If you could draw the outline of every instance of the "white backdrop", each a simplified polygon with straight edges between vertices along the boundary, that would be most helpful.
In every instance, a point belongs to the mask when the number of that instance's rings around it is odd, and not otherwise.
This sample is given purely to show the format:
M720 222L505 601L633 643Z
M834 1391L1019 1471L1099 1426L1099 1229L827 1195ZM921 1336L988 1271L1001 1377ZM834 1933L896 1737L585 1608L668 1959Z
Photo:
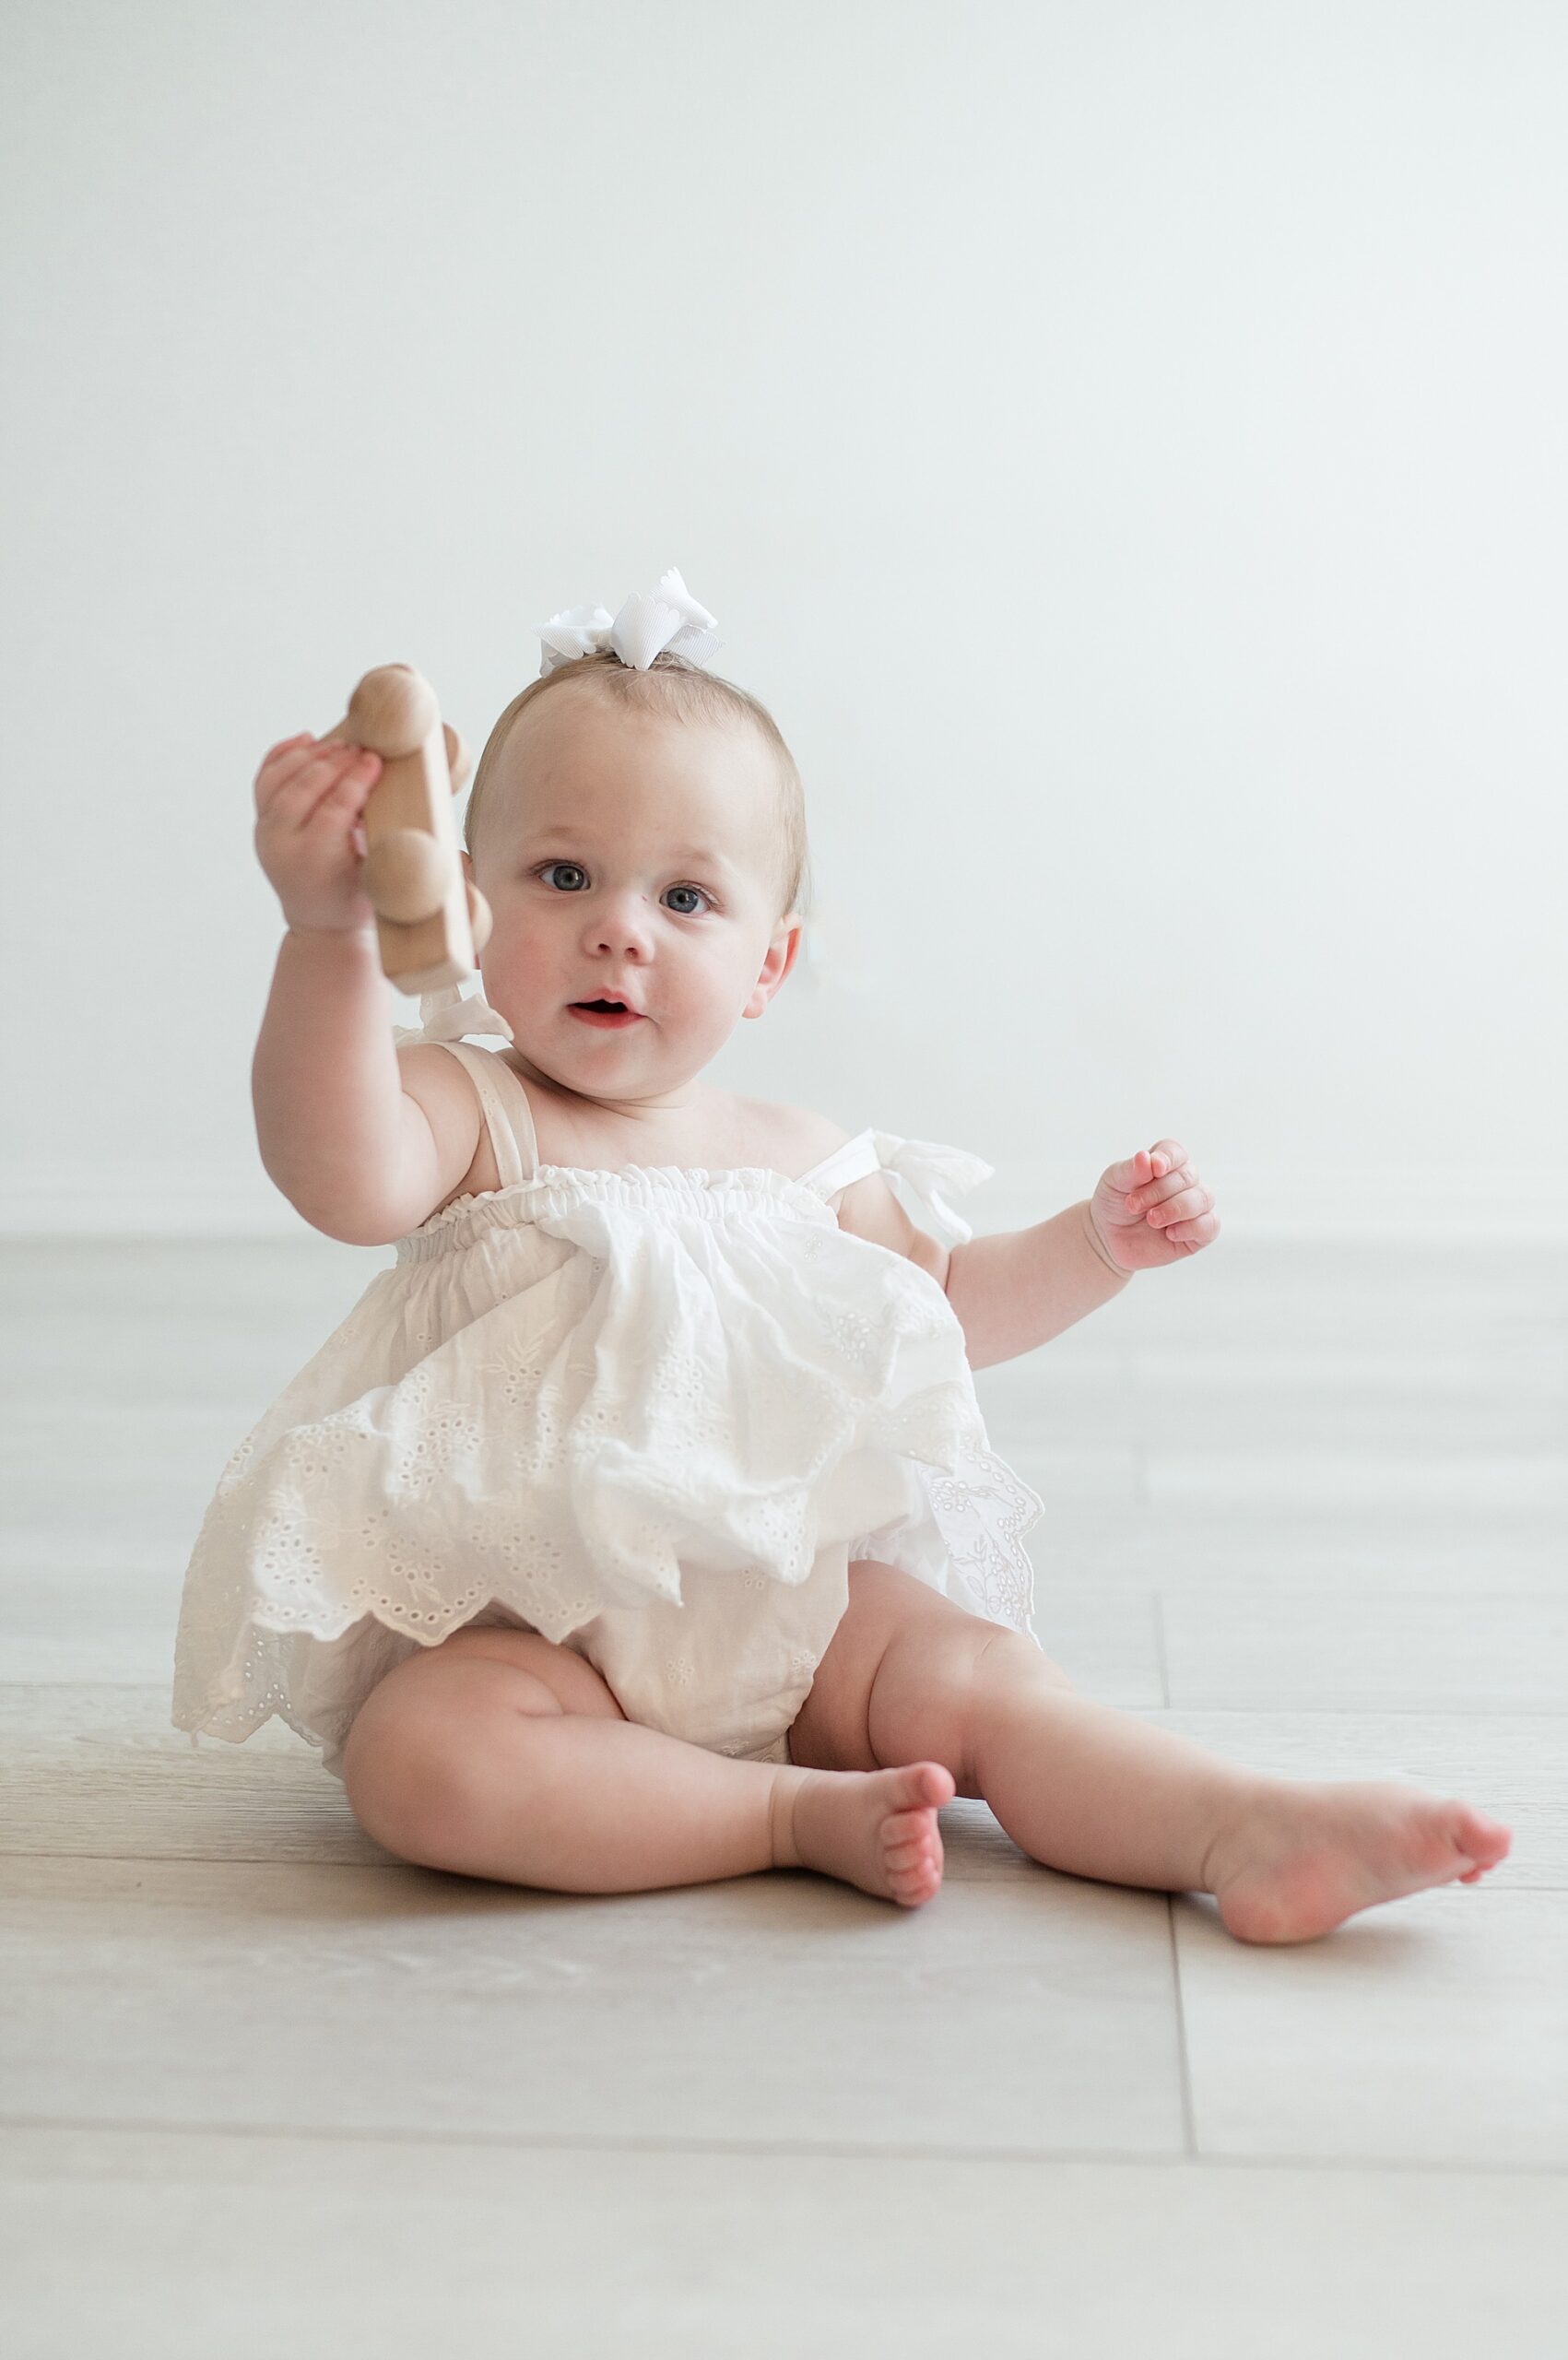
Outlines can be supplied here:
M731 1039L713 1080L984 1155L998 1174L965 1202L981 1231L1046 1217L1137 1146L1174 1132L1214 1189L1229 1233L1554 1233L1568 1206L1563 1043L1568 478L1568 10L1550 5L1105 5L599 0L597 6L10 0L0 19L1 397L7 512L0 564L8 838L2 1225L18 1232L306 1233L259 1165L249 1072L282 924L252 848L253 772L273 740L335 723L363 670L396 659L424 670L473 749L539 663L534 626L555 608L646 590L671 562L720 620L719 669L769 702L805 772L825 962Z

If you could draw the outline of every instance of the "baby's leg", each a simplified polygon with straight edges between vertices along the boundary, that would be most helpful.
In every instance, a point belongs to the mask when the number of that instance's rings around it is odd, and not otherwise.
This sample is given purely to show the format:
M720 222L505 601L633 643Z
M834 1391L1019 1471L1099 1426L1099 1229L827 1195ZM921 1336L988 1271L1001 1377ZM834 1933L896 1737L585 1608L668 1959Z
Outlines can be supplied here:
M1456 1880L1473 1882L1509 1851L1509 1830L1468 1805L1394 1782L1304 1782L1261 1776L1144 1720L1079 1696L1028 1641L1008 1633L988 1646L977 1666L969 1727L974 1783L1007 1833L1033 1858L1071 1873L1130 1885L1213 1893L1228 1929L1244 1941L1284 1942L1312 1939L1375 1903ZM878 1760L899 1759L884 1738L901 1693L878 1674ZM904 1726L918 1730L918 1706Z
M911 1907L930 1897L940 1880L936 1810L954 1793L950 1774L932 1761L863 1775L730 1759L626 1719L606 1682L581 1657L536 1634L489 1626L468 1629L399 1663L366 1697L343 1752L344 1785L360 1824L388 1849L414 1863L549 1890L587 1893L643 1890L722 1879L775 1867L810 1867Z

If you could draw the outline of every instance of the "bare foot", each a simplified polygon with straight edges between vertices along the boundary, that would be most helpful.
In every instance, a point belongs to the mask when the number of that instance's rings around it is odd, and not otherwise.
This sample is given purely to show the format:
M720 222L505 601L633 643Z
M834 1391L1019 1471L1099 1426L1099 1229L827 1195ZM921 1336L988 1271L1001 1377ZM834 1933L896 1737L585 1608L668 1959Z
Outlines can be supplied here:
M914 1907L930 1899L939 1888L944 1857L936 1810L954 1798L957 1784L949 1770L928 1761L868 1774L782 1767L774 1796L775 1866L802 1866L828 1874L904 1906Z
M1472 1883L1506 1856L1513 1839L1507 1827L1465 1803L1391 1782L1277 1782L1213 1843L1204 1864L1205 1889L1215 1894L1226 1929L1240 1940L1265 1944L1314 1940L1370 1906L1456 1880Z

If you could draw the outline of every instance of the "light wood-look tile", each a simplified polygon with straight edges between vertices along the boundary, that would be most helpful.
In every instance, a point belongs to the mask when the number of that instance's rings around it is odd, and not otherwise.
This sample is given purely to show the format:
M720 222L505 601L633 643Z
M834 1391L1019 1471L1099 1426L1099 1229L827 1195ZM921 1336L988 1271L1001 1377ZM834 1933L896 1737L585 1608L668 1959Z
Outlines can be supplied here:
M1503 1511L1462 1505L1440 1508L1292 1503L1288 1514L1264 1501L1119 1503L1050 1498L1027 1541L1042 1591L1058 1581L1104 1589L1117 1586L1161 1592L1235 1590L1256 1597L1320 1586L1362 1596L1437 1593L1484 1599L1492 1589L1554 1598L1568 1594L1568 1520L1550 1510Z
M0 1689L0 1790L7 1800L0 1828L0 1855L325 1862L401 1866L354 1821L341 1781L323 1770L318 1752L275 1717L241 1743L178 1731L170 1725L168 1686L28 1682ZM1043 1872L1008 1839L984 1802L956 1800L940 1813L947 1884L975 1877L1036 1877Z
M1558 1456L1492 1451L1460 1457L1426 1449L1363 1454L1358 1451L1278 1452L1263 1448L1232 1451L1169 1450L1149 1448L1141 1465L1146 1496L1154 1504L1197 1501L1241 1504L1267 1502L1279 1514L1332 1503L1345 1508L1404 1506L1413 1512L1491 1509L1501 1516L1552 1514L1561 1523L1568 1512L1568 1469Z
M160 1568L88 1564L84 1570L75 1556L60 1566L46 1564L36 1570L0 1569L0 1682L46 1684L89 1682L162 1687L167 1696L171 1681L183 1568L166 1561Z
M1206 2155L1568 2167L1568 1893L1491 1889L1485 1881L1476 1887L1447 1886L1352 1918L1320 1942L1261 1949L1232 1940L1208 1896L1183 1895L1173 1904L1197 2153Z
M1145 2351L1165 2360L1561 2360L1565 2274L1562 2182L1533 2172L1389 2171L874 2154L812 2142L798 2153L759 2150L739 2124L720 2152L603 2143L585 2135L557 2142L461 2141L432 2130L407 2140L136 2129L26 2129L0 2136L0 2260L14 2311L29 2322L28 2360L209 2360L214 2349L253 2356L327 2350L386 2360L567 2350L585 2360L784 2360L896 2352L902 2360L948 2360L958 2350L996 2360L1124 2360Z
M1568 1599L1497 1591L1484 1596L1410 1592L1387 1598L1360 1587L1326 1584L1309 1591L1273 1590L1257 1598L1186 1588L1161 1600L1169 1704L1179 1709L1230 1708L1538 1714L1561 1711L1568 1698Z
M0 1245L0 2332L34 2360L242 2350L508 2351L551 2334L583 2354L857 2352L1201 2355L1561 2359L1568 2292L1568 1254L1548 1247L1236 1244L1137 1282L1098 1316L975 1381L993 1444L1046 1502L1032 1535L1039 1636L1082 1691L1276 1776L1406 1777L1475 1800L1514 1826L1515 1852L1483 1884L1410 1897L1298 1950L1235 1944L1203 1897L1151 1895L1057 1875L1023 1856L981 1801L945 1809L943 1891L914 1914L800 1872L607 1898L543 1894L407 1868L365 1836L314 1752L277 1721L239 1748L175 1732L167 1718L181 1579L200 1517L229 1453L391 1258L301 1233L296 1241Z
M8 2114L38 2120L451 2136L681 2142L846 2143L901 2151L1181 2154L1185 2136L1166 1905L1160 1898L1032 1870L1024 1879L980 1879L909 1912L806 1870L624 1895L549 1894L417 1868L11 1856L0 1910L8 1988L26 1995L25 2010L0 2025L0 2077Z

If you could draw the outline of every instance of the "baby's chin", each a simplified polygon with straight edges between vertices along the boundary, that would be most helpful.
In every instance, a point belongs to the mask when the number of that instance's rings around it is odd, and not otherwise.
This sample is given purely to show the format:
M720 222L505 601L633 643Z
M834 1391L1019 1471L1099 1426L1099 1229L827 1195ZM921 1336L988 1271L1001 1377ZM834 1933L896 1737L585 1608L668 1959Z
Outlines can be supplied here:
M639 1045L636 1035L657 1037L656 1029L646 1017L626 1030L586 1024L561 1009L541 1018L537 1011L519 1018L496 1001L489 1003L511 1023L513 1055L537 1076L567 1092L600 1098L614 1093L616 1077L621 1073L647 1078L646 1039Z

